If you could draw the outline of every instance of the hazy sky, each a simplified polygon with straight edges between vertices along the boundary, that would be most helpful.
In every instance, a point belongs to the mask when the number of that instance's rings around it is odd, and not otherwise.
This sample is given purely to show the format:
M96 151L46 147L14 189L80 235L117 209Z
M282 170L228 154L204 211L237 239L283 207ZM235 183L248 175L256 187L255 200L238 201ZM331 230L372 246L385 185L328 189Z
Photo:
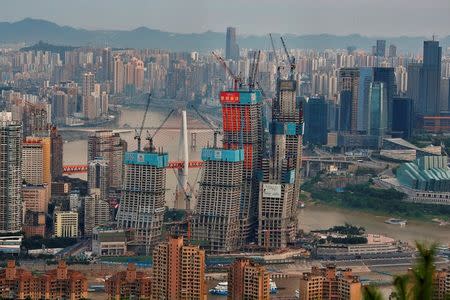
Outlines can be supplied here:
M202 32L207 30L224 31L225 27L231 25L238 27L238 33L264 34L269 32L303 34L326 33L340 34L359 33L372 36L390 36L407 35L412 36L437 34L442 36L450 34L450 0L69 0L0 0L0 21L16 21L28 17L46 19L60 24L90 29L131 29L141 26L175 32Z

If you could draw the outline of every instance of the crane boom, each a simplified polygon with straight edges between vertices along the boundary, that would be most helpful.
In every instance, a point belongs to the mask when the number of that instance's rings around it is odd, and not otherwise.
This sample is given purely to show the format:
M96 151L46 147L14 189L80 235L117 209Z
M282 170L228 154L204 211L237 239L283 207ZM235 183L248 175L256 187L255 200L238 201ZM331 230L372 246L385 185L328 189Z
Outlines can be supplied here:
M290 72L291 80L295 79L294 78L295 64L295 57L290 56L286 45L284 40L283 37L280 37L285 53L288 59L288 61L290 65Z
M219 133L220 135L220 130L216 127L212 125L210 121L204 116L192 105L191 106L192 108L199 116L207 125L212 131L213 129L214 134L214 138L213 143L214 148L217 148L217 137Z
M226 63L224 59L219 55L214 52L212 52L213 55L220 64L222 64L222 65L227 73L233 78L234 84L234 90L236 90L239 88L237 87L241 85L241 79L239 75L235 75L233 72Z
M137 140L137 149L139 153L141 150L141 137L143 129L147 115L151 99L151 93L149 93L147 100L147 102L145 111L139 131L136 131L134 139Z
M149 148L152 153L155 149L153 142L153 139L160 130L165 124L175 110L173 109L172 109L163 121L158 127L152 135L147 137L147 139L149 142Z
M277 67L278 69L279 65L278 57L277 55L274 43L273 38L271 33L269 33L269 35L271 43L272 49L274 56Z

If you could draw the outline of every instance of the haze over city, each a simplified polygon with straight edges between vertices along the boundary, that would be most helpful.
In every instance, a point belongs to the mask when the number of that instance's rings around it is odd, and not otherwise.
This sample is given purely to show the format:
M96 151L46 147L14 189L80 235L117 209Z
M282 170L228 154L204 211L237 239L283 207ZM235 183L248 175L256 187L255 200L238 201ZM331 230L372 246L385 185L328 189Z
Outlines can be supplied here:
M446 0L425 1L421 0L345 0L341 1L331 0L245 0L212 1L198 0L189 1L181 0L152 1L146 0L130 0L126 1L116 0L105 1L101 0L85 0L69 1L47 0L34 1L26 0L17 0L13 1L2 1L0 21L16 21L29 17L43 19L79 28L94 29L122 29L129 30L144 26L165 31L185 33L197 33L211 30L220 33L226 26L233 25L239 27L241 34L265 34L269 32L288 33L301 35L327 33L340 35L357 33L372 36L425 36L429 38L434 34L444 36L449 35L450 21L448 14L450 10L450 2Z

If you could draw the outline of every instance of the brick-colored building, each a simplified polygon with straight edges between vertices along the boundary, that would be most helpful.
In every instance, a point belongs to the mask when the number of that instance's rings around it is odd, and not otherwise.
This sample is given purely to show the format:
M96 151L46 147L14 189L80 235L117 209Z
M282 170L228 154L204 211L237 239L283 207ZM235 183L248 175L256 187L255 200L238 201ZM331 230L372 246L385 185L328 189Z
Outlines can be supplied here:
M61 299L74 300L87 298L87 279L83 274L77 271L68 270L67 266L64 261L60 261L57 268L49 271L41 276L33 276L31 272L25 270L20 268L16 268L15 261L9 260L7 264L6 268L0 271L0 297L10 299L24 299L28 298L35 299Z
M257 264L246 258L238 259L232 265L228 274L228 299L266 300L269 300L270 296L270 279L269 272L264 267Z
M338 270L334 265L329 265L324 268L312 267L311 272L304 273L300 280L300 300L329 300L333 299L340 300L361 300L362 298L361 283L358 276L353 274L351 269Z
M200 300L206 300L205 267L205 253L197 246L185 246L182 237L170 237L168 242L159 244L153 251L153 266L152 289L152 299L156 300L163 299L179 300L183 299Z
M129 263L126 271L122 271L115 274L105 281L105 290L109 300L131 299L150 299L151 295L151 284L150 275L144 272L138 271L137 272L135 264Z
M436 271L434 279L434 291L433 300L443 300L447 299L448 295L450 295L450 270L448 269L442 269L437 271Z

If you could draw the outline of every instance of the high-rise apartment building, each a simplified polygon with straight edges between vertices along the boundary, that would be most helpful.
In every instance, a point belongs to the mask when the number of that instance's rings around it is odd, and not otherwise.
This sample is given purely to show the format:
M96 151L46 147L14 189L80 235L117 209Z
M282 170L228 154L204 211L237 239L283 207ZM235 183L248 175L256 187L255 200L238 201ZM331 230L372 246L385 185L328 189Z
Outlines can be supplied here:
M423 114L427 116L438 116L440 113L440 94L441 72L441 67L442 49L439 45L439 41L424 41L423 52L422 79L420 89L420 101L424 101L420 107Z
M51 173L51 137L26 137L23 143L22 154L22 175L25 182L32 185L40 185L45 184L51 187L52 178Z
M68 96L65 92L61 91L58 91L53 94L51 99L52 111L52 120L54 124L65 124L66 120L69 115L69 105Z
M239 259L236 259L230 268L228 275L228 299L266 300L270 300L270 280L269 273L264 267L257 264L246 258Z
M87 178L89 194L92 189L100 189L100 197L104 200L108 200L109 184L109 168L108 161L102 158L97 158L99 159L92 160L88 162L88 174Z
M97 188L90 188L88 196L84 198L84 232L85 236L91 236L94 227L102 225L107 225L110 220L110 213L109 204L106 199L101 197L101 190Z
M48 192L48 187L40 185L27 185L22 187L22 193L25 211L41 212L46 213L48 212L48 205L49 201Z
M120 56L114 56L113 69L113 81L114 93L117 94L122 94L124 91L124 64Z
M218 253L225 253L236 250L238 245L239 235L239 212L241 199L242 179L244 153L242 149L236 150L229 150L218 148L204 148L202 152L203 167L196 207L194 211L192 223L192 234L194 240L203 241L205 250L209 252Z
M347 98L349 98L350 102L350 132L356 133L358 129L357 123L358 111L359 85L360 73L358 68L343 68L339 70L339 91L341 94L341 101L342 99L342 93L345 93ZM341 104L341 110L342 108L342 102Z
M334 265L329 265L324 268L312 267L311 272L304 273L300 280L300 286L299 290L300 300L332 299L353 300L361 300L362 296L361 283L358 277L353 274L351 269L338 270Z
M52 181L55 181L57 178L62 177L63 173L63 142L62 137L58 132L57 128L53 126L50 130L51 150L51 175Z
M109 300L134 299L151 299L151 282L150 275L145 272L137 271L135 264L129 263L126 271L121 271L116 273L105 281L105 291Z
M443 268L445 269L436 270L434 275L433 286L433 295L432 299L435 300L444 300L448 299L448 295L450 294L450 270L447 268Z
M242 175L242 187L239 214L240 234L239 240L241 245L249 241L255 229L257 221L257 208L259 189L259 185L256 174L261 169L261 165L264 149L264 145L262 113L262 96L260 91L248 91L241 90L237 91L225 91L220 93L220 101L222 105L223 133L223 145L224 149L243 149L244 153L244 159Z
M89 96L94 92L95 78L95 74L91 72L88 72L83 74L82 91L82 96L85 97Z
M376 136L383 136L387 133L388 118L387 97L387 93L385 85L383 82L372 82L369 87L368 110L368 134Z
M54 215L54 233L55 237L69 237L74 238L78 237L78 213L74 211L57 211Z
M108 174L109 182L109 187L113 189L119 189L122 187L123 169L123 156L127 149L127 145L125 141L121 139L119 133L114 133L110 130L100 130L102 131L97 131L88 137L88 156L87 160L90 161L100 158L108 162L109 170Z
M226 49L225 58L230 60L239 61L239 55L240 57L239 51L239 47L236 41L236 28L232 27L227 27L226 36Z
M21 193L22 181L22 170L21 166L22 156L22 129L20 124L12 120L12 114L8 112L2 112L0 115L0 170L2 175L0 177L0 232L16 232L22 230L22 197Z
M117 213L117 222L120 229L133 229L135 238L134 243L137 252L148 254L151 248L161 240L163 222L165 207L166 173L166 168L168 164L168 154L157 152L145 152L136 151L125 153L124 164L124 176L119 209Z
M205 253L197 246L186 246L183 242L183 238L179 237L170 237L168 241L160 244L154 249L153 254L152 294L152 299L156 300L163 299L182 300L180 299L202 300L206 300L205 267Z

